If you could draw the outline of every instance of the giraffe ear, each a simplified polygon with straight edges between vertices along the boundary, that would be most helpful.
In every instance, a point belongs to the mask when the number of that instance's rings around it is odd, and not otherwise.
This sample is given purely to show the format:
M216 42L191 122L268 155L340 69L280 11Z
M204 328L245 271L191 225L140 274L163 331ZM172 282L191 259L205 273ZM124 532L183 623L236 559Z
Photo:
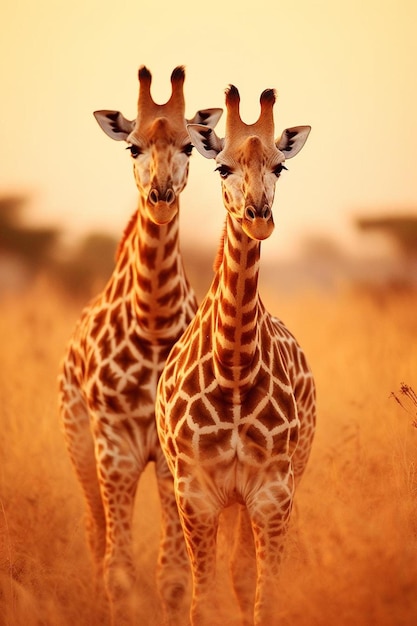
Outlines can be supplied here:
M311 130L311 126L298 126L296 127L292 127L284 130L280 138L276 142L277 148L284 154L286 158L291 158L298 154L303 147Z
M224 110L220 108L210 108L197 111L197 112L192 119L186 120L186 124L199 124L213 128L215 127L219 120Z
M134 121L127 120L119 111L107 110L94 111L94 115L98 123L105 133L114 140L121 141L126 139L133 129L134 125Z
M204 158L215 158L219 152L223 149L223 140L218 137L213 129L208 126L200 124L188 124L187 129L190 137L193 144Z

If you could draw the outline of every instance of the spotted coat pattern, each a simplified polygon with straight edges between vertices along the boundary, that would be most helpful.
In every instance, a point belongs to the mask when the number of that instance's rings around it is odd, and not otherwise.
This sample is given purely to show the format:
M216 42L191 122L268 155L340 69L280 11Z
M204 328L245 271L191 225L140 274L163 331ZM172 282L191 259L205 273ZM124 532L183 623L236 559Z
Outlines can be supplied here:
M113 624L134 624L134 592L135 570L132 551L132 518L137 484L148 462L154 462L161 502L162 526L157 576L166 625L178 625L189 576L189 567L173 489L173 481L160 447L155 424L154 407L157 383L164 363L170 350L194 316L197 304L185 274L179 248L178 197L187 182L190 141L187 133L182 90L184 68L175 68L171 78L174 92L166 105L155 105L149 94L151 75L145 67L139 71L140 90L137 122L127 122L119 112L98 112L103 127L112 138L125 139L131 152L139 195L138 208L127 227L120 245L115 269L105 289L82 313L63 360L59 380L59 402L67 448L84 493L87 509L87 533L97 572L97 581L103 580ZM220 110L199 111L198 120L212 119L211 112Z
M283 161L283 154L265 141L270 139L270 132L260 133L257 128L243 128L241 142L237 136L241 124L231 119L230 90L226 99L228 111L226 141L219 144L218 162L223 183L223 197L227 213L225 232L221 245L217 271L211 287L190 325L169 356L158 386L156 409L157 424L163 450L175 479L176 495L193 571L193 598L191 610L191 624L200 626L212 624L211 603L212 581L215 574L216 537L220 512L233 503L240 509L240 543L245 555L249 555L248 547L255 543L257 580L249 558L244 566L235 560L234 585L239 598L245 625L271 625L276 623L276 611L273 602L278 572L296 484L304 471L309 455L315 427L315 384L303 351L284 323L267 312L259 295L260 239L271 230L273 191L270 187L271 175ZM212 149L213 143L207 144L207 132L202 132L202 154ZM256 587L255 608L252 598Z

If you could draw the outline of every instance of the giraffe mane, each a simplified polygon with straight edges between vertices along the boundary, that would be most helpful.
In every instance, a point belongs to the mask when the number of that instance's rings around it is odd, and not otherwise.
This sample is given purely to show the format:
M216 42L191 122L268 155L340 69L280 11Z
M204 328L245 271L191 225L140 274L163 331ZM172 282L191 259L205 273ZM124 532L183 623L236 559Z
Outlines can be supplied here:
M127 225L124 230L122 237L118 245L116 253L116 261L119 259L124 247L126 241L132 231L136 227L137 217L137 210L132 215Z
M226 222L225 220L222 233L218 247L215 259L213 265L213 269L215 273L218 271L222 263L223 258L224 254L224 248L226 233Z

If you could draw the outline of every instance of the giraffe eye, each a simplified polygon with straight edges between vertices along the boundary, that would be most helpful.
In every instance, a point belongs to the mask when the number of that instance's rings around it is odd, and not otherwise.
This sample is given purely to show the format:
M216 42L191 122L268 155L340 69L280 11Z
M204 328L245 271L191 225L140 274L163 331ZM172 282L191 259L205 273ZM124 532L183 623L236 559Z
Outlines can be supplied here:
M281 174L282 170L287 170L289 169L282 164L280 164L274 169L274 173L277 177Z
M231 173L231 171L228 167L224 165L221 165L214 170L217 171L218 171L222 179L226 179Z
M182 152L188 156L188 157L191 156L193 148L194 147L193 144L189 143L182 148Z
M136 145L133 144L129 146L125 149L130 150L130 151L132 158L135 158L142 153L141 149Z

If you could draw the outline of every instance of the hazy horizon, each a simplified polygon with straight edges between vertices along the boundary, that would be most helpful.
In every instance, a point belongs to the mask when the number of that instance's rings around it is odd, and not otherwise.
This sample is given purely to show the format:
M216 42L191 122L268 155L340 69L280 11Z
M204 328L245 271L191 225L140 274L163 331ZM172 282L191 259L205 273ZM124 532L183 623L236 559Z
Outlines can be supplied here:
M274 210L276 230L262 251L268 258L293 256L304 237L330 236L351 250L358 246L351 220L359 213L373 215L382 210L417 210L417 120L417 88L413 77L417 46L414 30L417 6L412 0L392 0L343 3L323 0L313 3L303 0L281 4L268 0L256 5L214 2L201 15L190 0L168 5L162 11L134 0L129 0L122 6L91 0L75 0L71 5L47 0L34 4L26 0L2 7L3 29L0 45L3 61L0 70L3 114L0 119L0 193L27 192L32 198L27 214L32 224L54 223L71 236L97 229L120 234L136 205L137 193L125 145L108 139L92 118L94 109L115 108L134 119L138 89L137 68L146 63L153 75L152 91L155 101L165 102L170 92L169 78L174 65L186 65L186 116L191 117L198 108L224 106L224 88L233 82L240 90L242 118L249 123L258 118L260 92L267 87L276 87L279 96L275 108L276 136L289 126L311 123L312 132L302 153L288 163L289 170L278 182ZM182 238L215 247L224 217L218 174L213 173L214 163L192 154L189 182L181 201ZM224 115L216 130L224 134Z

